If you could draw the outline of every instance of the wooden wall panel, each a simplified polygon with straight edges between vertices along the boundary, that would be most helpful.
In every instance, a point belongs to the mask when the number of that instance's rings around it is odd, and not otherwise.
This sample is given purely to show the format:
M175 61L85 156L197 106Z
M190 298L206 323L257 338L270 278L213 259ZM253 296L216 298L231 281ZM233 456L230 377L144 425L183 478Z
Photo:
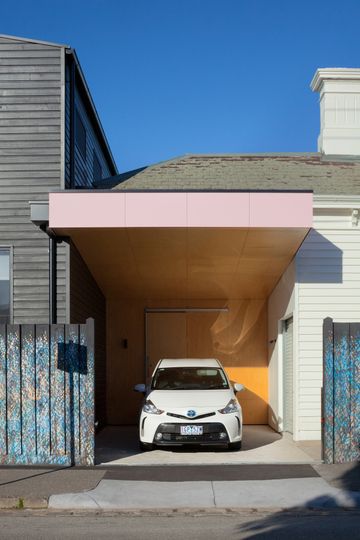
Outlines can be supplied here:
M231 380L243 383L247 389L237 395L242 405L246 424L267 424L268 419L267 319L266 300L255 300L209 301L199 300L190 304L197 307L218 307L229 306L229 311L220 313L191 313L186 315L187 335L186 357L214 357L220 360L226 369ZM150 301L132 300L109 300L108 305L107 327L108 331L108 394L107 399L109 424L136 424L142 397L133 391L133 386L144 381L144 359L145 355L144 334L144 307L181 307L191 305L185 300ZM183 357L182 336L179 340L178 357ZM123 347L123 339L127 340L128 348Z

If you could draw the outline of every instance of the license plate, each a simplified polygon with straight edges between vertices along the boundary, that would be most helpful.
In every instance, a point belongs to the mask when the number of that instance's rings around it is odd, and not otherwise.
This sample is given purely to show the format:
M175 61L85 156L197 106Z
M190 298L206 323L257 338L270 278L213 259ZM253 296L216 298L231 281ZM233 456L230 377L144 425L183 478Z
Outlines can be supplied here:
M183 435L202 435L203 433L203 426L185 425L187 426L180 426L180 434Z

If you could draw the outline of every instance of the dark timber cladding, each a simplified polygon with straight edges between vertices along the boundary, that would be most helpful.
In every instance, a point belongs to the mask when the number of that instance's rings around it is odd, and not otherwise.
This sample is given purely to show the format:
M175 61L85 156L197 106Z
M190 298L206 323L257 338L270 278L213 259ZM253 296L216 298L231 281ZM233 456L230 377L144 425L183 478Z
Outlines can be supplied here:
M65 53L62 47L24 41L1 37L0 42L0 246L13 246L13 323L48 322L49 312L49 238L29 221L29 200L46 200L48 192L61 189L61 56ZM66 245L60 245L58 251L58 280L57 284L58 310L58 322L65 321L65 267Z
M65 176L67 188L92 188L95 181L108 177L116 172L112 158L108 157L108 152L104 147L104 142L99 132L99 127L90 106L83 83L78 71L75 67L75 61L70 54L66 54L65 78L66 82L65 105ZM72 78L74 86L72 89Z
M106 301L104 296L75 246L71 243L70 250L70 288L71 292L70 303L70 321L73 323L85 323L90 316L95 320L95 418L100 427L106 423Z

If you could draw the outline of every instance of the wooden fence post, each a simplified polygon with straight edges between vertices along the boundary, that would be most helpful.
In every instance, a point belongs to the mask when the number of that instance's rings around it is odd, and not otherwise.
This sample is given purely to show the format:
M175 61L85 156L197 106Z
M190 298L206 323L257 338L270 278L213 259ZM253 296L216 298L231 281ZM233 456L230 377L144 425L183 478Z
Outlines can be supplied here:
M323 405L322 417L323 427L322 450L324 462L329 464L334 462L334 336L333 321L330 317L323 320Z
M82 427L83 435L82 439L81 464L92 466L95 462L95 431L94 427L95 419L95 399L94 395L95 389L94 381L95 361L95 323L93 318L87 318L86 323L86 375L82 376L80 386L82 394Z
M350 323L350 347L351 369L351 401L350 405L351 439L351 460L355 461L360 459L360 323Z

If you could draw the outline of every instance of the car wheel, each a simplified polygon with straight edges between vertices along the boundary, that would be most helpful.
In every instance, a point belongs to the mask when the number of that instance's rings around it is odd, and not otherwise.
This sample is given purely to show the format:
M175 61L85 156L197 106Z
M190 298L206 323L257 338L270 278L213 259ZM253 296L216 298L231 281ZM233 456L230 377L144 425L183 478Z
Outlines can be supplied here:
M145 443L141 441L139 441L139 445L140 449L141 450L145 452L145 451L149 451L153 450L153 444L149 443Z
M236 451L240 450L242 445L242 441L237 441L239 442L229 443L228 446L228 450L232 451Z

